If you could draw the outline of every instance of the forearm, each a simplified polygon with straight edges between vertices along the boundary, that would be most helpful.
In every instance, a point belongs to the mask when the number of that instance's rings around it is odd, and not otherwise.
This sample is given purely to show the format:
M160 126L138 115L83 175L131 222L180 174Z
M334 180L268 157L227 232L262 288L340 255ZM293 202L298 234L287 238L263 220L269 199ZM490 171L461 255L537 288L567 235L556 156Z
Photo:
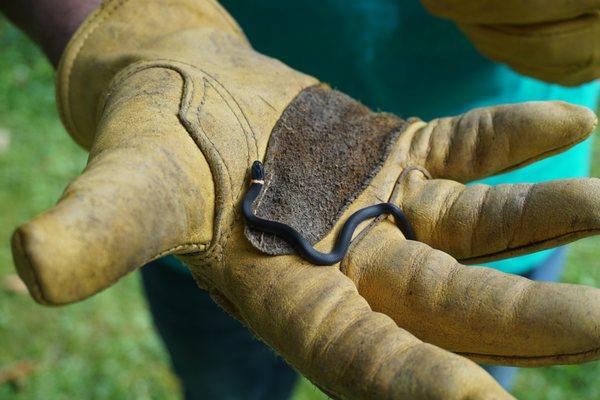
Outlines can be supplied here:
M4 14L14 23L31 37L42 49L54 66L56 66L71 36L84 19L100 4L101 0L0 0L0 11Z

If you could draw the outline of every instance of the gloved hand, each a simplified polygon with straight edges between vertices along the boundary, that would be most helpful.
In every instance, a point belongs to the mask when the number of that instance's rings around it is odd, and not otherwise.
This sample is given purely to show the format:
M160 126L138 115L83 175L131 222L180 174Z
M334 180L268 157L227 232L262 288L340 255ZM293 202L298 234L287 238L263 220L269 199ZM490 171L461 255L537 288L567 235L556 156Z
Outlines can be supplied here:
M539 184L464 187L463 182L519 167L563 150L588 137L597 122L593 112L564 103L530 103L475 110L462 116L426 122L373 112L344 95L253 50L232 18L213 0L109 0L83 24L67 48L58 71L58 100L64 124L75 139L91 151L88 166L54 208L19 228L13 236L14 261L35 300L49 305L79 301L111 285L125 274L155 258L175 253L188 265L200 287L207 289L218 303L323 390L335 398L486 399L511 397L475 363L452 352L483 362L528 365L581 362L598 358L600 343L600 290L581 286L534 282L490 269L463 266L454 259L472 262L502 258L546 248L594 234L600 226L600 182L595 179L578 179ZM249 168L254 160L264 160L267 171L264 193L255 206L259 216L277 216L298 229L322 251L330 249L340 227L353 211L388 200L402 207L414 228L418 241L407 241L389 217L363 222L345 259L334 266L312 266L275 238L245 229L240 206L249 184Z
M577 85L600 78L600 2L588 0L562 1L527 0L497 0L475 1L451 0L422 0L423 4L434 14L455 21L470 39L480 52L494 60L506 63L520 73L549 82L558 83L569 86Z

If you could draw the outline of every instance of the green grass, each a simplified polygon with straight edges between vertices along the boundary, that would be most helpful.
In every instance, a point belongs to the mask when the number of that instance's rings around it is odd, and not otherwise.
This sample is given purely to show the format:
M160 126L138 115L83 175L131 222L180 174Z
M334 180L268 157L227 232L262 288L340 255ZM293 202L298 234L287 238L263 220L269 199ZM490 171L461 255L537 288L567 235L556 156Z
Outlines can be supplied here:
M0 385L0 399L171 399L179 397L179 384L169 368L166 354L155 333L141 292L138 274L132 274L110 289L83 303L61 308L47 308L37 305L26 295L10 294L0 289L0 370L26 360L36 366L33 371L14 385ZM54 102L52 69L32 44L15 29L0 19L0 143L9 135L9 146L0 146L0 280L14 272L9 247L10 234L15 227L51 206L60 195L67 182L77 176L85 164L86 154L72 142L60 124ZM519 376L514 393L521 399L600 399L600 362L583 365L524 370ZM572 246L565 281L600 287L600 239L587 239ZM327 398L304 380L297 388L294 400L313 400ZM594 175L600 175L600 161L595 162ZM596 145L596 160L600 160L600 146Z
M27 296L9 294L0 290L0 369L9 367L23 360L31 361L38 367L16 387L7 384L0 386L0 399L116 399L173 398L179 384L169 370L166 355L154 333L140 290L138 278L135 274L121 282L112 290L103 293L87 302L63 308L48 308L37 305ZM73 143L61 126L54 102L52 69L35 47L15 29L0 20L0 130L10 137L10 143L0 154L0 279L14 272L9 247L10 233L16 226L51 206L60 195L68 181L79 174L86 162L86 154Z

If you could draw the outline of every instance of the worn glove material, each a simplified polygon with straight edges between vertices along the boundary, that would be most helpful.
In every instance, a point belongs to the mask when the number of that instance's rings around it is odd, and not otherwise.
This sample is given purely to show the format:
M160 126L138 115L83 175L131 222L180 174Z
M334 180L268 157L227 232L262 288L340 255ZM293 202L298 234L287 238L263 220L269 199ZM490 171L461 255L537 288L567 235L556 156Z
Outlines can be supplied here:
M475 363L452 352L483 362L528 365L581 362L598 358L600 343L600 291L576 285L543 283L459 263L498 259L554 246L596 233L600 225L600 183L595 179L574 179L533 185L465 186L468 181L516 168L566 149L588 137L597 122L594 114L586 109L559 102L510 105L474 110L461 116L426 122L373 112L319 82L253 50L235 22L212 0L109 0L81 26L62 57L57 86L59 107L65 126L77 142L90 151L89 163L81 177L70 184L57 206L16 230L12 241L15 264L37 302L58 305L84 299L112 284L128 272L165 254L176 254L188 265L199 285L230 313L324 391L336 398L482 398L511 398ZM383 217L361 224L347 257L338 265L317 268L294 254L269 255L264 252L287 253L285 245L246 230L239 207L248 185L248 168L256 160L264 160L271 171L257 211L267 215L277 209L292 210L277 215L303 227L314 214L314 225L305 231L320 251L328 251L347 216L363 207L387 200L401 206L412 223L419 241L406 241L392 221Z
M572 86L588 82L600 78L600 2L596 0L557 1L551 2L540 0L497 0L475 1L449 0L422 0L423 4L434 14L455 21L481 53L495 60L508 64L520 73L546 81Z
M322 86L315 86L302 91L284 111L272 131L267 148L265 160L267 174L262 196L255 201L255 213L262 218L279 221L292 227L313 244L319 242L333 227L343 212L369 184L376 173L380 170L407 123L395 115L383 113L374 113L356 101L341 93ZM288 254L295 251L290 245L277 236L246 227L246 236L256 248L270 254Z

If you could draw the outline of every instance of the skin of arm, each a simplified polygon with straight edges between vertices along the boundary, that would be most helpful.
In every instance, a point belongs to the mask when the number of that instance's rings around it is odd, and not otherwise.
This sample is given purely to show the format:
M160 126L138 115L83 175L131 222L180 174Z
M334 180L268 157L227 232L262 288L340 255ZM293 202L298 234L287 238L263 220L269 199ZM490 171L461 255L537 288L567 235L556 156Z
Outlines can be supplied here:
M100 4L101 0L0 0L0 11L11 21L30 36L42 49L52 64L56 67L67 43L77 28L88 15Z

